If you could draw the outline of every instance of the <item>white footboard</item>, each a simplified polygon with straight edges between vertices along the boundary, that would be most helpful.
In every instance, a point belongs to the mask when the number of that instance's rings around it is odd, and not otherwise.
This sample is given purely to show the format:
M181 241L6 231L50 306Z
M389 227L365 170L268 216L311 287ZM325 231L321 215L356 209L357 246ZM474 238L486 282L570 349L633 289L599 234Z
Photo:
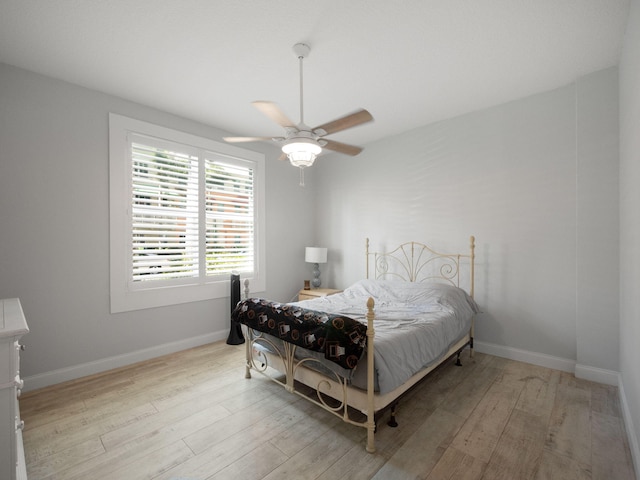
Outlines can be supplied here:
M348 386L347 380L336 373L329 375L321 373L312 367L314 362L322 363L313 358L298 359L295 354L297 346L287 342L276 344L269 336L251 329L243 325L243 329L246 339L246 378L251 378L251 370L258 372L282 386L288 391L299 395L339 417L344 421L367 429L367 443L366 450L371 453L375 452L375 416L376 410L374 384L374 302L371 297L367 303L367 389L363 399L364 391ZM355 408L367 416L365 421L355 421L349 413L349 407ZM296 387L296 381L315 390L315 399ZM271 373L270 368L281 374L277 376ZM337 403L329 401L326 397L334 399Z

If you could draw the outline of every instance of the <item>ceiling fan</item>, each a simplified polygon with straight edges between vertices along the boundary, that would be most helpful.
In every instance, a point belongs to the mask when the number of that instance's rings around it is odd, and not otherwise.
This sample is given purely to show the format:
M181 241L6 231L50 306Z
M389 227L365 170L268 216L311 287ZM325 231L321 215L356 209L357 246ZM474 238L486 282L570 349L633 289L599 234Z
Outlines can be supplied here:
M275 103L267 101L256 101L252 103L258 110L285 129L285 135L281 137L224 137L225 141L232 143L271 140L282 143L283 159L288 158L292 165L302 168L311 166L323 148L348 155L354 156L360 153L363 148L323 138L326 136L372 121L373 117L367 110L362 109L321 125L314 128L307 126L304 122L303 93L303 60L310 53L310 48L307 44L299 43L293 46L294 53L299 60L300 80L300 122L296 125L289 119Z

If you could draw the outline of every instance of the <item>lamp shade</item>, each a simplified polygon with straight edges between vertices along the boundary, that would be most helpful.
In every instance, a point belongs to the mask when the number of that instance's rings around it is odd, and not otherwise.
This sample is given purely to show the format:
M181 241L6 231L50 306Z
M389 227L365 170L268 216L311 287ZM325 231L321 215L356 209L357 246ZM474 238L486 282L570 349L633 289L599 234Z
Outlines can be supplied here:
M305 261L309 263L327 263L327 248L321 247L306 247L305 252Z

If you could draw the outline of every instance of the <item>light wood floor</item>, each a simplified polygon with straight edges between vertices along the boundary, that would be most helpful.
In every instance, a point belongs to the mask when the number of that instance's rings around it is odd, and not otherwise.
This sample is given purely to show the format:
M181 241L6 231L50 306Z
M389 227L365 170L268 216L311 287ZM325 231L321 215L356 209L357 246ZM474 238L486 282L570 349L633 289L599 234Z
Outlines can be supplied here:
M251 380L244 379L243 346L230 346L220 342L26 394L20 400L25 424L24 439L29 479L129 480L134 479L311 479L328 480L383 479L635 479L621 416L616 388L579 380L566 373L477 353L474 361L463 355L464 366L456 367L450 361L409 394L400 406L397 429L387 426L385 417L378 426L376 454L365 453L365 429L343 423L337 418L255 374Z

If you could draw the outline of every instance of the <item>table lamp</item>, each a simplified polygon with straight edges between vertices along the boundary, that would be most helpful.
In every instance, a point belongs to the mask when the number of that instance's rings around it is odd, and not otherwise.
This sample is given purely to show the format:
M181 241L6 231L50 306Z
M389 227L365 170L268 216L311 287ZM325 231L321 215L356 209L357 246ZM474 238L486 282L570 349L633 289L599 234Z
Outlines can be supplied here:
M327 263L327 248L321 247L306 247L305 252L305 261L308 263L314 263L313 273L314 277L312 281L312 286L315 288L319 288L321 284L320 278L320 274L319 263Z

